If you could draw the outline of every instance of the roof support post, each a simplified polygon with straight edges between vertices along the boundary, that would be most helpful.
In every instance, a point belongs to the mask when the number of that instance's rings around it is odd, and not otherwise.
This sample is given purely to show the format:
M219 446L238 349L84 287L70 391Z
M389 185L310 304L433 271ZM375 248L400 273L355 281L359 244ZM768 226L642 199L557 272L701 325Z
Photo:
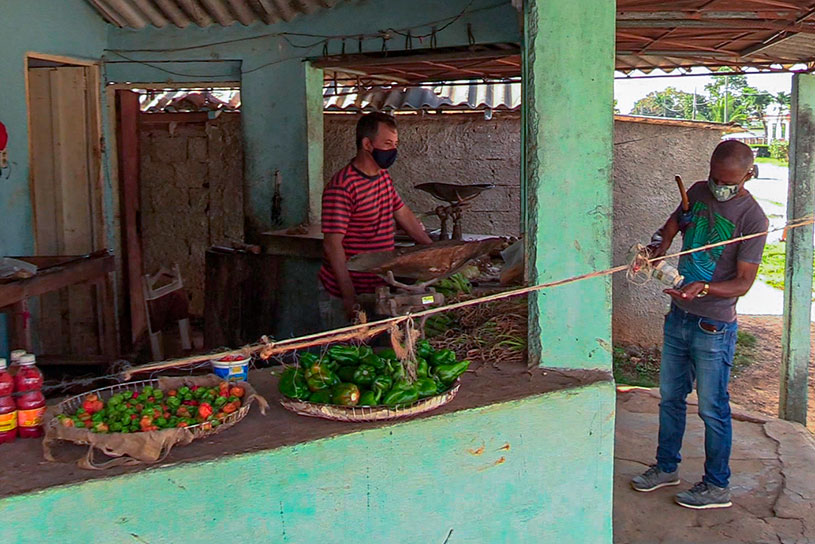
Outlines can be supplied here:
M813 266L813 225L790 229L787 233L784 308L784 326L782 338L782 356L779 413L781 418L806 424L807 408L807 380L810 357L810 330ZM790 170L787 211L788 221L794 221L815 214L815 74L795 74L793 78L791 110L792 120L790 147Z
M527 272L530 284L539 284L608 268L611 264L613 103L613 85L615 46L615 0L575 0L568 2L554 2L547 0L525 0L524 5L524 37L523 48L525 73L524 118L524 192L526 203L525 231ZM611 368L611 277L599 277L531 294L529 301L529 347L530 365L567 368Z

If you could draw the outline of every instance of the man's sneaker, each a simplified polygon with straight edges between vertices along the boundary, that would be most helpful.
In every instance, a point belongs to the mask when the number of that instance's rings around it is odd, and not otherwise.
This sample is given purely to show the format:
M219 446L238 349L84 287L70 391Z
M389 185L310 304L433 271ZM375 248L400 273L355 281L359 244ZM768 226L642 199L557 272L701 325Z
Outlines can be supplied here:
M702 509L725 508L732 506L731 497L729 488L721 488L705 482L699 482L693 486L690 490L678 493L675 498L676 502L683 507L694 509Z
M681 482L676 471L670 473L661 471L656 465L652 465L647 471L640 475L635 477L631 481L631 485L634 490L641 492L649 492L663 487L677 485Z

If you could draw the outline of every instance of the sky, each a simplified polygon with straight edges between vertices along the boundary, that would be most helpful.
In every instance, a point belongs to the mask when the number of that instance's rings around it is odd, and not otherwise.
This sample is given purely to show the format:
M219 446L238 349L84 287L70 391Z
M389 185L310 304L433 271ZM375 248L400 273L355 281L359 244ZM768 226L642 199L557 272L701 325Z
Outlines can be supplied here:
M653 91L659 91L671 87L691 93L695 90L700 93L704 92L705 85L712 82L713 78L706 75L695 76L655 77L650 77L633 77L624 79L615 79L615 97L618 101L618 108L622 114L629 114L636 101ZM781 91L790 92L792 77L791 73L754 73L747 75L748 84L760 90L765 90L775 94ZM692 70L692 74L705 74L710 73L705 69L698 68ZM657 70L648 75L662 75L665 73ZM616 77L625 78L625 74L617 73ZM631 74L635 76L643 74Z

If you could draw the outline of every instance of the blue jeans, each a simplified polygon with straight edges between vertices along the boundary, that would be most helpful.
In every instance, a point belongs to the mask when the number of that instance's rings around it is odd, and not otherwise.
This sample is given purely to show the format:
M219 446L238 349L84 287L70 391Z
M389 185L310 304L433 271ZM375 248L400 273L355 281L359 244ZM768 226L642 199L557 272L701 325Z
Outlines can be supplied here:
M660 384L659 443L657 451L657 464L660 471L671 472L676 471L681 460L680 451L686 423L686 397L692 390L695 380L698 394L698 412L705 425L705 470L704 481L719 487L728 487L730 475L729 461L732 438L731 413L729 402L728 383L734 355L737 335L737 321L729 322L718 321L688 313L673 305L665 319L663 349L660 374Z

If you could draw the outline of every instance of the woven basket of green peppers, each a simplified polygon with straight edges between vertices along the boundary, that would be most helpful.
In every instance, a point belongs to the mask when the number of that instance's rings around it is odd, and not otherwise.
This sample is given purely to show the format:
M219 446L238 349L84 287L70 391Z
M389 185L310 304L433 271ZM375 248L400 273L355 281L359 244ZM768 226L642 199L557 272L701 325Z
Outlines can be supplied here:
M470 365L470 361L458 361L452 350L436 350L425 340L417 343L415 351L415 381L410 380L404 364L391 349L376 352L368 346L334 345L321 356L308 353L300 354L297 366L286 368L280 376L278 387L283 397L280 404L298 414L344 421L373 421L407 417L430 411L451 401L459 390L459 378Z

